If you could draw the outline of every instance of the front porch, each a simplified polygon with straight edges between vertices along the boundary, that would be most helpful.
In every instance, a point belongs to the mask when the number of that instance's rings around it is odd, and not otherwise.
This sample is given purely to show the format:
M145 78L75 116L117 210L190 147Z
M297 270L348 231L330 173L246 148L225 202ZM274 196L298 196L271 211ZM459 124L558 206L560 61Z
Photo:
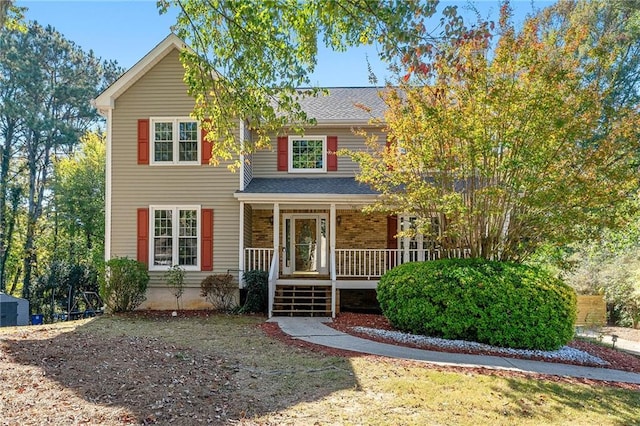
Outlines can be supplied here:
M435 249L411 249L403 247L388 249L332 249L329 254L330 274L311 273L283 275L282 255L277 257L273 248L244 248L246 270L258 269L269 273L269 316L334 316L340 311L340 291L345 290L375 290L381 276L387 271L400 264L408 262L453 258L468 257L470 251L458 249L453 250Z
M339 311L340 292L345 290L366 292L376 289L381 276L395 266L409 262L468 256L467 250L443 250L434 239L418 235L408 238L396 238L398 233L413 226L413 219L377 213L365 214L362 209L377 200L377 194L350 178L300 178L266 179L253 179L247 187L235 194L240 204L239 226L241 238L239 246L239 267L240 271L261 270L268 272L269 290L269 316L282 315L335 316Z

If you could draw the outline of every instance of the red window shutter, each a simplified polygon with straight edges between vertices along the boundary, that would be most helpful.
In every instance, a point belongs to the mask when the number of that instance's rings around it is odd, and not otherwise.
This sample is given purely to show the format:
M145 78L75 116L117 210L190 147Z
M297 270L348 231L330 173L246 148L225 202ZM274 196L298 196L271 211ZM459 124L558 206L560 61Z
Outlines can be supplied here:
M201 128L201 147L202 151L201 156L201 164L205 165L209 165L212 155L212 151L213 143L205 139L208 132L203 128ZM210 120L205 120L208 121Z
M338 140L337 136L327 136L327 171L337 171L337 157L336 153L338 149Z
M398 242L396 237L397 231L397 215L391 215L387 217L387 248L392 249L398 249Z
M277 138L277 171L288 171L288 136L282 136Z
M387 248L390 249L397 250L398 246L398 241L396 237L397 232L398 220L397 215L388 215L387 218ZM395 252L390 254L389 263L388 267L392 268L398 265L399 263L398 259L399 253Z
M137 211L137 260L148 266L149 264L149 208L139 208Z
M138 122L137 134L138 144L138 164L144 165L148 165L149 163L150 146L149 143L149 119L139 119Z
M202 271L213 271L213 265L213 209L201 209L201 216L201 268Z

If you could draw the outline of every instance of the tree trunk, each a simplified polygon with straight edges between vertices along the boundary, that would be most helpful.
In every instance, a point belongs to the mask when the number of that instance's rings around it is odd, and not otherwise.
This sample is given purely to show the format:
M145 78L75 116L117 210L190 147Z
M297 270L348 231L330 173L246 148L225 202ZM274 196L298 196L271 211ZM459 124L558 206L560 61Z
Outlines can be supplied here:
M36 256L34 244L35 225L30 218L27 227L27 235L25 240L24 249L23 267L24 271L22 294L22 298L29 300L31 295L32 266L35 264Z
M6 272L6 266L10 253L11 253L13 237L21 193L21 188L15 186L11 191L11 214L9 219L4 225L6 229L5 236L6 241L4 249L0 256L0 279L3 285L0 289L0 291L6 290L6 281L8 280ZM14 279L14 283L18 280L17 274Z
M52 142L48 139L41 141L38 134L34 132L28 152L29 167L29 186L27 228L24 247L24 259L23 266L24 270L23 287L22 297L29 300L33 269L33 267L36 263L37 257L35 242L36 229L37 223L42 214L42 205L44 197L44 190L47 182L48 172L50 164L50 155ZM42 147L41 155L37 155L40 142ZM40 159L42 164L38 164Z
M18 282L22 271L21 272L21 267L19 267L14 275L14 277L12 283L12 285L8 293L9 294L14 294L17 287Z
M3 133L4 146L0 147L0 291L6 290L6 260L8 257L8 246L11 240L11 236L7 231L6 207L10 164L12 146L14 137L15 123L8 119L8 123Z
M28 164L29 172L28 199L28 209L26 235L24 245L24 250L23 267L24 273L23 282L22 297L30 301L30 295L32 266L35 261L34 238L35 233L36 197L37 173L35 153L33 145L29 151L29 160Z

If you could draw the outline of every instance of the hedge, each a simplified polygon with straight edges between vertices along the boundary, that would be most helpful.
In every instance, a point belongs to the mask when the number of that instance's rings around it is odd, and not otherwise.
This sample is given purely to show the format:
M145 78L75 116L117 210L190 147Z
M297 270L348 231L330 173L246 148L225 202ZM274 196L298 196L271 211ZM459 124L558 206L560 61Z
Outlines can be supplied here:
M576 295L572 288L538 268L521 264L489 261L484 259L444 259L436 261L404 264L389 271L382 276L377 290L379 303L384 314L394 327L407 332L451 339L460 339L485 343L501 347L554 350L564 345L573 338L576 315Z

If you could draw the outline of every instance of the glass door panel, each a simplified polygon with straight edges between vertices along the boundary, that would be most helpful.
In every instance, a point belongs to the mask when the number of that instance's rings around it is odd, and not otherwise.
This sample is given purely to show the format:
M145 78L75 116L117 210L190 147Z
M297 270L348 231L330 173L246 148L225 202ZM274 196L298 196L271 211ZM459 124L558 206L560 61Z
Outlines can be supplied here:
M295 272L317 272L317 218L299 218L295 219L294 232L294 242L295 240L294 252Z
M282 235L283 246L282 268L284 275L299 274L327 274L329 257L328 226L327 214L316 214L296 213L284 215L284 225Z

